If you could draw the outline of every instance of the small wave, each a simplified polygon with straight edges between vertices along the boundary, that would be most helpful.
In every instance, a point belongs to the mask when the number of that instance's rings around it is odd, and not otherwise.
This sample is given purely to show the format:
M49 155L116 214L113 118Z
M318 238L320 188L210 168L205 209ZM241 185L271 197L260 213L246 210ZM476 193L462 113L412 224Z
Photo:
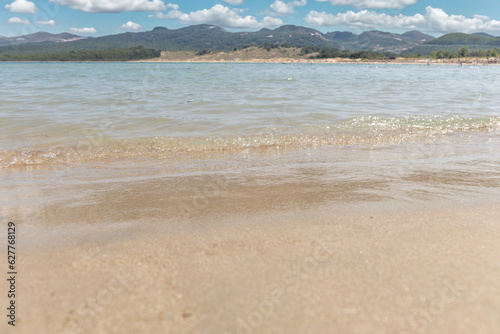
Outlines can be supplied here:
M275 152L313 147L357 145L392 145L421 142L436 142L452 138L452 135L465 134L469 136L475 133L496 133L500 131L500 117L482 118L444 117L421 117L415 116L400 118L389 118L371 116L351 119L335 125L319 126L305 129L302 133L267 133L251 136L242 136L186 138L166 137L142 138L86 142L69 145L57 145L38 147L30 147L0 151L0 167L5 168L21 166L52 164L75 164L99 161L143 158L166 159L181 155L199 154L253 152Z

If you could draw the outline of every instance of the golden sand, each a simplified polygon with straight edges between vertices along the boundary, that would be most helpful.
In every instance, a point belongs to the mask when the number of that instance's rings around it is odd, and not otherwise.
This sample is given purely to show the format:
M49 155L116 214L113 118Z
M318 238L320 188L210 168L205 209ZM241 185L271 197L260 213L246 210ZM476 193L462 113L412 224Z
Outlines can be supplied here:
M133 61L131 62L204 62L225 63L229 62L242 63L283 63L287 64L298 63L331 63L354 64L399 64L438 65L496 65L500 64L499 59L470 57L466 58L445 59L411 58L399 57L395 59L360 59L340 58L310 59L310 56L316 55L316 53L301 56L299 48L279 48L268 51L264 49L256 47L249 48L230 52L215 52L203 55L196 55L196 52L190 51L162 51L161 56L153 59Z
M20 266L19 287L23 292L19 300L19 320L14 333L497 333L500 329L499 309L500 305L500 250L498 243L500 232L498 204L456 207L411 207L394 209L374 206L352 207L357 214L325 207L307 211L279 211L253 215L237 214L207 219L136 221L113 224L90 223L76 228L65 226L25 229Z
M452 333L498 333L500 329L500 245L500 214L498 197L458 198L451 200L426 200L422 190L412 189L417 195L408 201L385 198L383 189L392 189L398 199L404 197L396 182L384 179L368 182L339 177L332 180L315 169L302 170L291 179L263 175L265 167L236 179L237 171L207 178L198 174L170 177L168 173L159 176L140 165L128 164L124 169L135 175L139 169L145 176L138 179L123 174L119 167L93 175L92 169L75 167L53 179L50 187L31 183L18 199L13 198L3 213L18 224L18 320L15 328L3 327L4 333L48 334L69 333ZM494 194L497 185L482 174L454 174L441 171L437 174L414 174L423 181L442 184L444 189L451 185L472 182ZM34 180L45 173L35 170L30 174ZM7 282L3 280L0 289L7 292Z

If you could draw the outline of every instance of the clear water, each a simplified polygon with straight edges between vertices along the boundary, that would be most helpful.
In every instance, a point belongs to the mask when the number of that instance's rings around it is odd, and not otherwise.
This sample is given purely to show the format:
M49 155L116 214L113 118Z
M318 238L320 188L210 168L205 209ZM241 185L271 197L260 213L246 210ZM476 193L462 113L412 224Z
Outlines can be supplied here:
M500 197L500 66L466 66L303 64L77 63L0 63L0 167L3 215L10 217L37 217L28 220L41 222L103 220L120 221L139 216L165 218L182 216L186 206L197 215L240 209L255 212L278 208L291 208L332 203L387 201L394 203L447 199L455 202L478 196L494 200ZM200 197L211 205L202 205L195 201ZM106 218L99 213L107 209Z
M280 331L286 321L293 332L409 332L417 324L427 332L486 332L498 324L498 259L500 183L500 67L361 65L63 63L0 63L0 221L15 221L19 273L21 333L104 332L149 332L144 328L219 333ZM263 311L278 290L284 292L279 306L264 315L263 326L241 331L240 320ZM325 244L332 253L328 260L313 249Z
M320 145L413 141L439 134L467 131L498 133L500 121L499 115L500 67L492 66L477 67L398 65L288 64L90 63L2 63L0 67L0 148L6 150L18 149L32 146L43 149L90 143L94 146L119 140L178 142L186 138L223 139L222 146L268 145L271 134L271 145L305 141L308 146L315 141ZM4 155L3 166L8 163Z

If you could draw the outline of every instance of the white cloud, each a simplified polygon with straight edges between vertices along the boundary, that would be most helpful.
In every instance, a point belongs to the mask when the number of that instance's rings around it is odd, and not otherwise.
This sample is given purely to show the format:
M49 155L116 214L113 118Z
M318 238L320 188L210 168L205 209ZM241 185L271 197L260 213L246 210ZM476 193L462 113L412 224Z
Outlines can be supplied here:
M317 1L324 2L329 1L333 5L341 5L350 6L358 8L388 9L401 9L414 4L419 0L315 0Z
M227 7L217 4L211 8L196 11L188 14L184 14L179 17L180 22L186 24L200 24L204 23L208 24L212 24L224 27L239 28L254 28L280 25L283 23L281 19L277 19L266 17L260 22L254 16L247 16L243 17L238 14L242 10L234 9L230 9Z
M55 21L54 20L44 21L38 20L40 21L36 21L36 24L40 25L49 26L53 26L55 25Z
M481 31L488 32L496 32L500 31L500 21L493 20L486 16L476 15L472 18L467 18L462 15L449 15L441 9L427 6L425 14L416 14L412 16L405 16L401 14L395 16L364 10L357 12L349 11L345 13L331 14L323 12L312 11L305 17L305 21L310 24L324 26L345 26L365 28L406 29L417 29L432 32L442 33L455 32L462 32L469 33Z
M345 26L369 28L379 27L390 28L415 28L426 23L423 15L417 14L413 16L404 16L400 14L396 16L386 15L388 14L364 10L358 12L348 11L345 13L330 14L325 12L318 12L313 10L305 17L305 21L310 24L325 26Z
M178 10L178 5L170 5L172 10L165 14L163 13L156 13L148 16L151 17L169 19L179 19L180 22L184 24L211 24L223 27L236 28L255 28L272 27L281 25L284 23L281 19L269 17L264 17L260 22L253 16L242 16L238 14L244 10L235 8L231 9L222 5L218 4L209 9L204 9L189 13L189 14Z
M283 25L283 21L280 19L267 16L260 21L259 25L262 27L276 27L282 25Z
M132 22L133 21L128 21L128 22L120 26L120 28L124 29L133 30L137 30L143 27L140 24Z
M49 0L60 5L67 5L72 8L80 11L93 13L106 12L117 13L127 11L131 12L136 11L162 11L167 9L169 7L160 0Z
M164 13L158 12L157 13L148 15L148 17L152 18L163 19L177 19L184 14L182 11L179 11L179 5L170 3L166 5L166 9L171 9L168 13Z
M231 5L240 5L244 4L244 0L222 0L222 1Z
M483 20L490 20L490 18L488 16L475 14L475 15L472 16L475 18L477 18Z
M5 5L5 9L10 11L11 12L19 13L32 14L38 11L38 9L34 3L26 0L16 0L10 4Z
M274 15L276 15L289 14L294 13L294 7L299 6L305 6L307 1L305 0L296 0L288 2L280 1L281 0L276 0L275 2L270 5L271 10L272 10Z
M12 17L6 22L9 24L18 24L27 25L31 24L29 20L26 19L22 19L18 17Z
M170 3L169 2L166 6L167 10L169 8L176 10L180 9L179 8L179 5Z
M76 28L73 27L69 29L71 32L83 34L90 34L97 33L97 31L96 29L92 27Z
M176 10L172 10L165 14L165 13L158 12L158 13L148 15L148 17L152 18L165 19L177 19L181 17L184 13L181 11Z

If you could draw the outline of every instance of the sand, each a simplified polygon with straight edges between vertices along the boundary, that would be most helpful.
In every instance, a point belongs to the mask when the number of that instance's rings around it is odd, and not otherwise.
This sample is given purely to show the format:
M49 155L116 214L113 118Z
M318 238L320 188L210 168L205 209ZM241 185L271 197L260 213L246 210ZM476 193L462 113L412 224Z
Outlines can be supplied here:
M498 169L495 151L465 159L457 151L449 158L416 160L415 150L409 150L414 160L406 160L401 149L397 150L397 161L393 161L390 148L353 149L347 148L310 150L262 156L233 155L160 161L148 159L77 165L28 167L2 171L2 192L10 195L2 200L1 217L17 223L18 318L15 329L2 323L2 333L50 334L93 333L419 333L500 333L500 206ZM0 291L8 291L7 281L2 279Z
M496 65L500 64L499 58L480 58L476 57L445 59L432 59L429 63L429 58L411 58L399 57L395 59L356 59L342 58L310 59L310 56L316 55L316 53L301 56L299 48L279 48L268 51L262 48L254 47L250 48L228 52L215 52L203 55L196 55L196 52L190 51L162 51L161 56L156 58L144 60L132 61L133 62L202 62L225 63L229 62L242 63L283 63L287 64L296 63L331 63L354 64L409 64L426 65L430 64L437 65Z
M96 219L77 224L69 219L62 207L52 212L45 225L28 223L19 225L18 323L15 329L7 328L5 333L497 333L500 329L500 245L500 213L498 201L471 201L398 204L390 201L346 202L339 205L311 201L303 208L273 208L257 211L242 198L199 214L160 219L151 212L140 219L125 216L133 208L119 207L116 203L130 199L130 194L116 200L115 206L108 206L110 217L119 215L116 210L124 211L119 221L102 223L106 213L101 212L101 221ZM5 280L1 286L2 292L7 289Z

